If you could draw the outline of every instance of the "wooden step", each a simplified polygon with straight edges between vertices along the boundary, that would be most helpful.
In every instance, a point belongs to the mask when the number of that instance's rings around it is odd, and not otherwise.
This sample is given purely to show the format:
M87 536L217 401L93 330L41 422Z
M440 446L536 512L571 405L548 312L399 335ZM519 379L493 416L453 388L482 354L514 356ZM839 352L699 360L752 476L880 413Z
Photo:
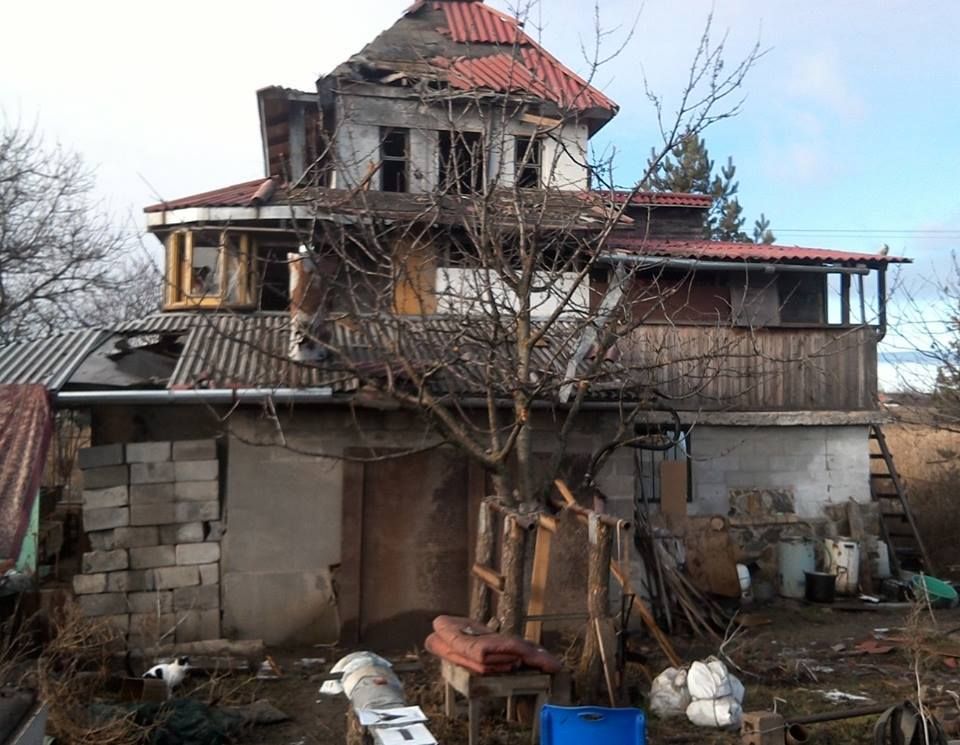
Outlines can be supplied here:
M868 456L872 459L883 459L886 457L881 453L877 453L871 452Z
M877 472L871 472L870 477L872 479L894 479L893 474L889 473L890 472L885 473Z

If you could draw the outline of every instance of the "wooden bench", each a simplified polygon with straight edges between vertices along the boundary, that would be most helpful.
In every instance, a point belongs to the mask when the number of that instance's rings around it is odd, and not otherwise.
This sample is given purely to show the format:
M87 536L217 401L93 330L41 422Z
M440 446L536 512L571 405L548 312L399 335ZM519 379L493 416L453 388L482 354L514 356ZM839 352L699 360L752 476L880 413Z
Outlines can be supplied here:
M544 673L521 672L504 674L480 675L446 660L441 660L441 670L444 683L444 703L445 715L449 718L455 717L455 691L466 698L468 710L469 745L479 745L479 730L482 704L485 699L504 698L508 699L508 720L511 716L514 696L536 696L533 721L532 742L536 743L539 735L539 714L551 691L552 676Z

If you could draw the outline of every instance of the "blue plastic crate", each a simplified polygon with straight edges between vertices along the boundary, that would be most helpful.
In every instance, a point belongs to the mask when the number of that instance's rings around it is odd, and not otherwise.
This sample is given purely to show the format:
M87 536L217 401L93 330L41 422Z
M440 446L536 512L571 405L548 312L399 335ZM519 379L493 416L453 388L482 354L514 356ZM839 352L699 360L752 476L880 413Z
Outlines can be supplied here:
M602 743L602 745L646 745L646 728L645 715L641 710L632 708L576 707L566 707L546 705L541 708L541 745L589 745L593 743Z

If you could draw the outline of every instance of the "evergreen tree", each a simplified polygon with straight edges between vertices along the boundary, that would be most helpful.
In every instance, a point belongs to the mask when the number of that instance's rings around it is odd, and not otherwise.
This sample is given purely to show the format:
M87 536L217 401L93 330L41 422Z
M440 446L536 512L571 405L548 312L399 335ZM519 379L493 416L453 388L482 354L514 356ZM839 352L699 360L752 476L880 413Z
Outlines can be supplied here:
M699 193L712 195L715 200L706 220L704 232L706 238L719 241L749 242L752 237L743 230L746 219L737 197L739 183L735 180L736 168L730 157L716 175L704 138L694 135L686 137L658 164L654 164L654 154L647 163L651 173L644 183L644 188L654 191ZM763 213L755 223L752 239L755 243L771 244L776 239L770 228L769 219Z

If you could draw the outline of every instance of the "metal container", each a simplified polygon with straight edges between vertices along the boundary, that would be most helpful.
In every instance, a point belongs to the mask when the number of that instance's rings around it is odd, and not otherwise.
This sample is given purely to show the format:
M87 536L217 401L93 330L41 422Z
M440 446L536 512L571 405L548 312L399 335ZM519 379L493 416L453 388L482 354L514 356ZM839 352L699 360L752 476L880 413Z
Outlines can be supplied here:
M854 595L859 593L859 577L860 547L858 543L849 538L825 539L826 572L836 575L836 593L843 595Z
M806 584L805 573L816 571L815 543L809 539L796 537L798 538L782 538L778 545L778 566L779 588L780 595L788 598L801 599L805 598L805 588Z

